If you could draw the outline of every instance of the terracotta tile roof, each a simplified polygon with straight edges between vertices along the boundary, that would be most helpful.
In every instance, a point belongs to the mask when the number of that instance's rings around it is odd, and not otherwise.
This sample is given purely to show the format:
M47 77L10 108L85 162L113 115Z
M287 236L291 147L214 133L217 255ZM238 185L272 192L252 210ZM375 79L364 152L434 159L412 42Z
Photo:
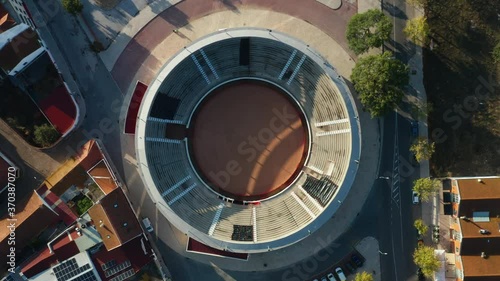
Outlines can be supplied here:
M492 256L487 257L489 258L482 258L477 255L472 256L462 256L463 267L464 271L464 281L483 280L500 280L500 255Z
M81 161L80 164L83 168L87 171L97 164L98 162L104 158L95 140L89 140L82 148L82 149L79 155L77 155L77 159Z
M474 199L490 199L495 198L500 199L500 178L483 178L480 183L477 179L461 179L457 180L461 200Z
M22 24L23 25L17 25L11 28L7 31L0 34L0 41L4 41L3 47L0 47L0 67L6 71L12 70L20 61L41 47L40 43L38 41L38 37L34 31L26 25ZM3 35L6 39L8 35L10 39L1 40ZM21 31L18 33L16 32Z
M500 218L491 217L489 222L475 222L471 220L469 221L460 220L460 225L462 233L462 237L467 238L493 238L491 237L500 238ZM489 230L490 234L486 235L480 233L479 230L481 229Z
M121 189L118 188L113 191L101 199L99 203L90 208L88 212L93 222L101 236L106 249L111 250L124 244L141 234L142 230L132 210L129 205L128 201Z
M108 194L118 187L117 186L114 181L104 161L100 161L96 166L87 172L93 177L93 179L99 186L103 192L104 194Z
M40 252L32 259L24 263L22 266L21 272L26 276L30 278L48 269L53 265L63 261L79 253L79 250L74 240L77 236L76 232L72 231L70 234L72 238L71 240L68 235L64 234L52 243L53 252L52 254L47 246L45 249Z
M0 33L2 33L6 31L15 25L16 23L14 19L3 6L4 5L0 4Z
M151 247L147 241L145 240L143 236L139 236L126 244L113 250L109 251L102 249L98 252L92 255L92 260L102 280L111 280L114 276L119 275L119 273L108 277L106 277L102 269L102 265L109 261L114 260L118 264L122 263L128 260L131 262L131 267L135 269L136 274L141 268L147 264L152 261L152 252ZM147 252L144 252L142 244L144 243L145 248Z
M16 204L16 209L17 213L15 217L17 219L16 224L16 248L17 254L35 237L40 233L48 226L59 220L59 217L47 207L42 202L37 194L34 191L30 197ZM8 226L11 222L7 220L11 217L5 217L0 220L0 229L3 229L0 233L0 253L7 253L10 246L7 243L9 235L9 231L6 231ZM6 264L6 256L2 254L0 257L0 263L2 268L4 268Z
M472 217L474 212L486 212L486 211L490 213L490 217L495 217L500 214L500 197L495 199L470 199L460 200L458 216L463 216Z

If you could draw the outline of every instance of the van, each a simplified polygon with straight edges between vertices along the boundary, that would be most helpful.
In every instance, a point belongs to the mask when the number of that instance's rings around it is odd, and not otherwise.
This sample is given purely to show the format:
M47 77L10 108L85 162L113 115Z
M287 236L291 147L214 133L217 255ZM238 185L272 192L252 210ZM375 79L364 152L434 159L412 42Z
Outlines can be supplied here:
M154 230L150 221L147 217L142 220L142 221L145 228L149 233L153 232Z

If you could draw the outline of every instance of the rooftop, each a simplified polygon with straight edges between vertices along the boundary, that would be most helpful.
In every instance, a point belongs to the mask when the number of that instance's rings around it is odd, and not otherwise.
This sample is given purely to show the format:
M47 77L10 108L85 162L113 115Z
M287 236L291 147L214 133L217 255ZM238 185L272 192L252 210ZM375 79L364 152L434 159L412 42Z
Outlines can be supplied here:
M19 24L0 34L0 68L4 69L6 72L10 72L23 59L41 47L40 43L38 41L38 36L33 36L34 31L30 29L28 25L24 24Z
M8 30L13 27L16 23L14 19L3 6L4 5L0 4L0 33L2 33Z
M54 212L45 205L36 192L33 192L30 197L16 204L17 213L15 217L16 221L16 249L19 253L29 242L33 238L43 231L46 227L60 219ZM0 233L0 253L7 253L10 246L8 246L7 241L9 234L7 226L12 222L8 220L11 218L7 216L0 219L0 229L3 229ZM3 268L6 264L6 256L1 254L0 262Z
M462 232L462 237L467 238L500 238L500 218L490 217L488 222L475 222L472 220L467 221L460 219L460 225ZM482 229L488 230L491 233L487 235L481 234L479 231Z
M109 251L126 243L132 239L142 234L142 230L136 217L131 208L127 199L120 188L117 188L106 196L102 198L98 204L96 204L87 211L101 236L106 249Z
M478 199L500 199L500 178L484 178L479 181L477 177L472 179L461 179L457 180L461 200Z
M479 281L500 280L500 255L490 256L486 259L479 256L473 255L475 256L462 256L462 260L464 271L464 281Z

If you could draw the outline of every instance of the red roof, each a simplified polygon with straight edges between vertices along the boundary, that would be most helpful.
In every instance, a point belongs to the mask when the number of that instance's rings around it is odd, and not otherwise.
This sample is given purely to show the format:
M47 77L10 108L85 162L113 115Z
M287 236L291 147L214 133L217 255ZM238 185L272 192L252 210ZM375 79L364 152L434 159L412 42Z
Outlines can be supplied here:
M102 265L109 261L114 260L118 265L128 260L131 262L131 266L135 271L136 273L143 267L147 264L152 261L152 252L151 247L146 239L141 235L122 246L108 252L104 247L98 252L92 255L92 260L102 280L106 281L111 279L116 276L129 269L125 269L118 273L107 278L106 277L102 269ZM146 249L146 253L144 252L142 244L144 243Z
M93 167L100 161L104 158L95 140L90 140L82 147L81 152L77 157L81 162L80 165L81 166L87 171L91 169Z
M72 231L70 234L73 240L71 240L67 234L62 234L62 236L52 243L53 253L50 253L49 247L47 247L36 255L35 257L22 265L21 271L26 277L30 278L48 269L53 265L63 261L79 253L79 249L74 241L77 237L76 231Z
M53 90L53 91L47 98L43 99L40 103L40 107L51 123L55 126L59 133L63 134L67 132L72 126L75 122L76 114L76 106L69 94L65 86L63 85Z

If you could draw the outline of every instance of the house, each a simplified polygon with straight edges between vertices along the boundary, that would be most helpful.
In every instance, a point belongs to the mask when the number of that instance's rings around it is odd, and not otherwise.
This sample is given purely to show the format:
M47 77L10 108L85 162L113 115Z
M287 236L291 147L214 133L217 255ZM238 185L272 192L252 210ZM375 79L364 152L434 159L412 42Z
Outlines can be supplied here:
M457 281L479 281L500 280L500 177L474 177L472 178L451 178L451 188L450 192L452 213L450 226L451 234L452 249L455 255L455 264Z
M0 242L0 253L9 253L11 245L9 243L9 239L11 236L11 232L8 227L13 224L15 225L15 234L14 232L16 255L18 257L21 250L28 245L30 241L50 225L55 223L59 220L58 215L42 198L35 190L31 195L31 196L20 202L16 202L16 213L14 217L7 215L0 219ZM1 254L0 259L1 269L5 269L7 266L7 258L5 254Z
M110 251L125 244L130 241L139 236L143 233L142 229L136 217L129 204L128 200L121 189L116 189L100 200L100 202L89 209L88 212L93 222L101 236L104 244L107 250Z
M23 1L24 0L11 0L7 1L9 2L13 9L16 13L19 20L20 21L34 29L36 28L36 27L33 21L30 13L26 5Z
M153 260L154 254L126 198L121 189L117 189L103 197L100 203L96 205L87 213L79 218L76 222L47 243L47 247L23 263L15 276L21 276L24 280L43 281L73 281L88 280L119 281L124 280L134 275ZM95 225L96 219L100 224Z

